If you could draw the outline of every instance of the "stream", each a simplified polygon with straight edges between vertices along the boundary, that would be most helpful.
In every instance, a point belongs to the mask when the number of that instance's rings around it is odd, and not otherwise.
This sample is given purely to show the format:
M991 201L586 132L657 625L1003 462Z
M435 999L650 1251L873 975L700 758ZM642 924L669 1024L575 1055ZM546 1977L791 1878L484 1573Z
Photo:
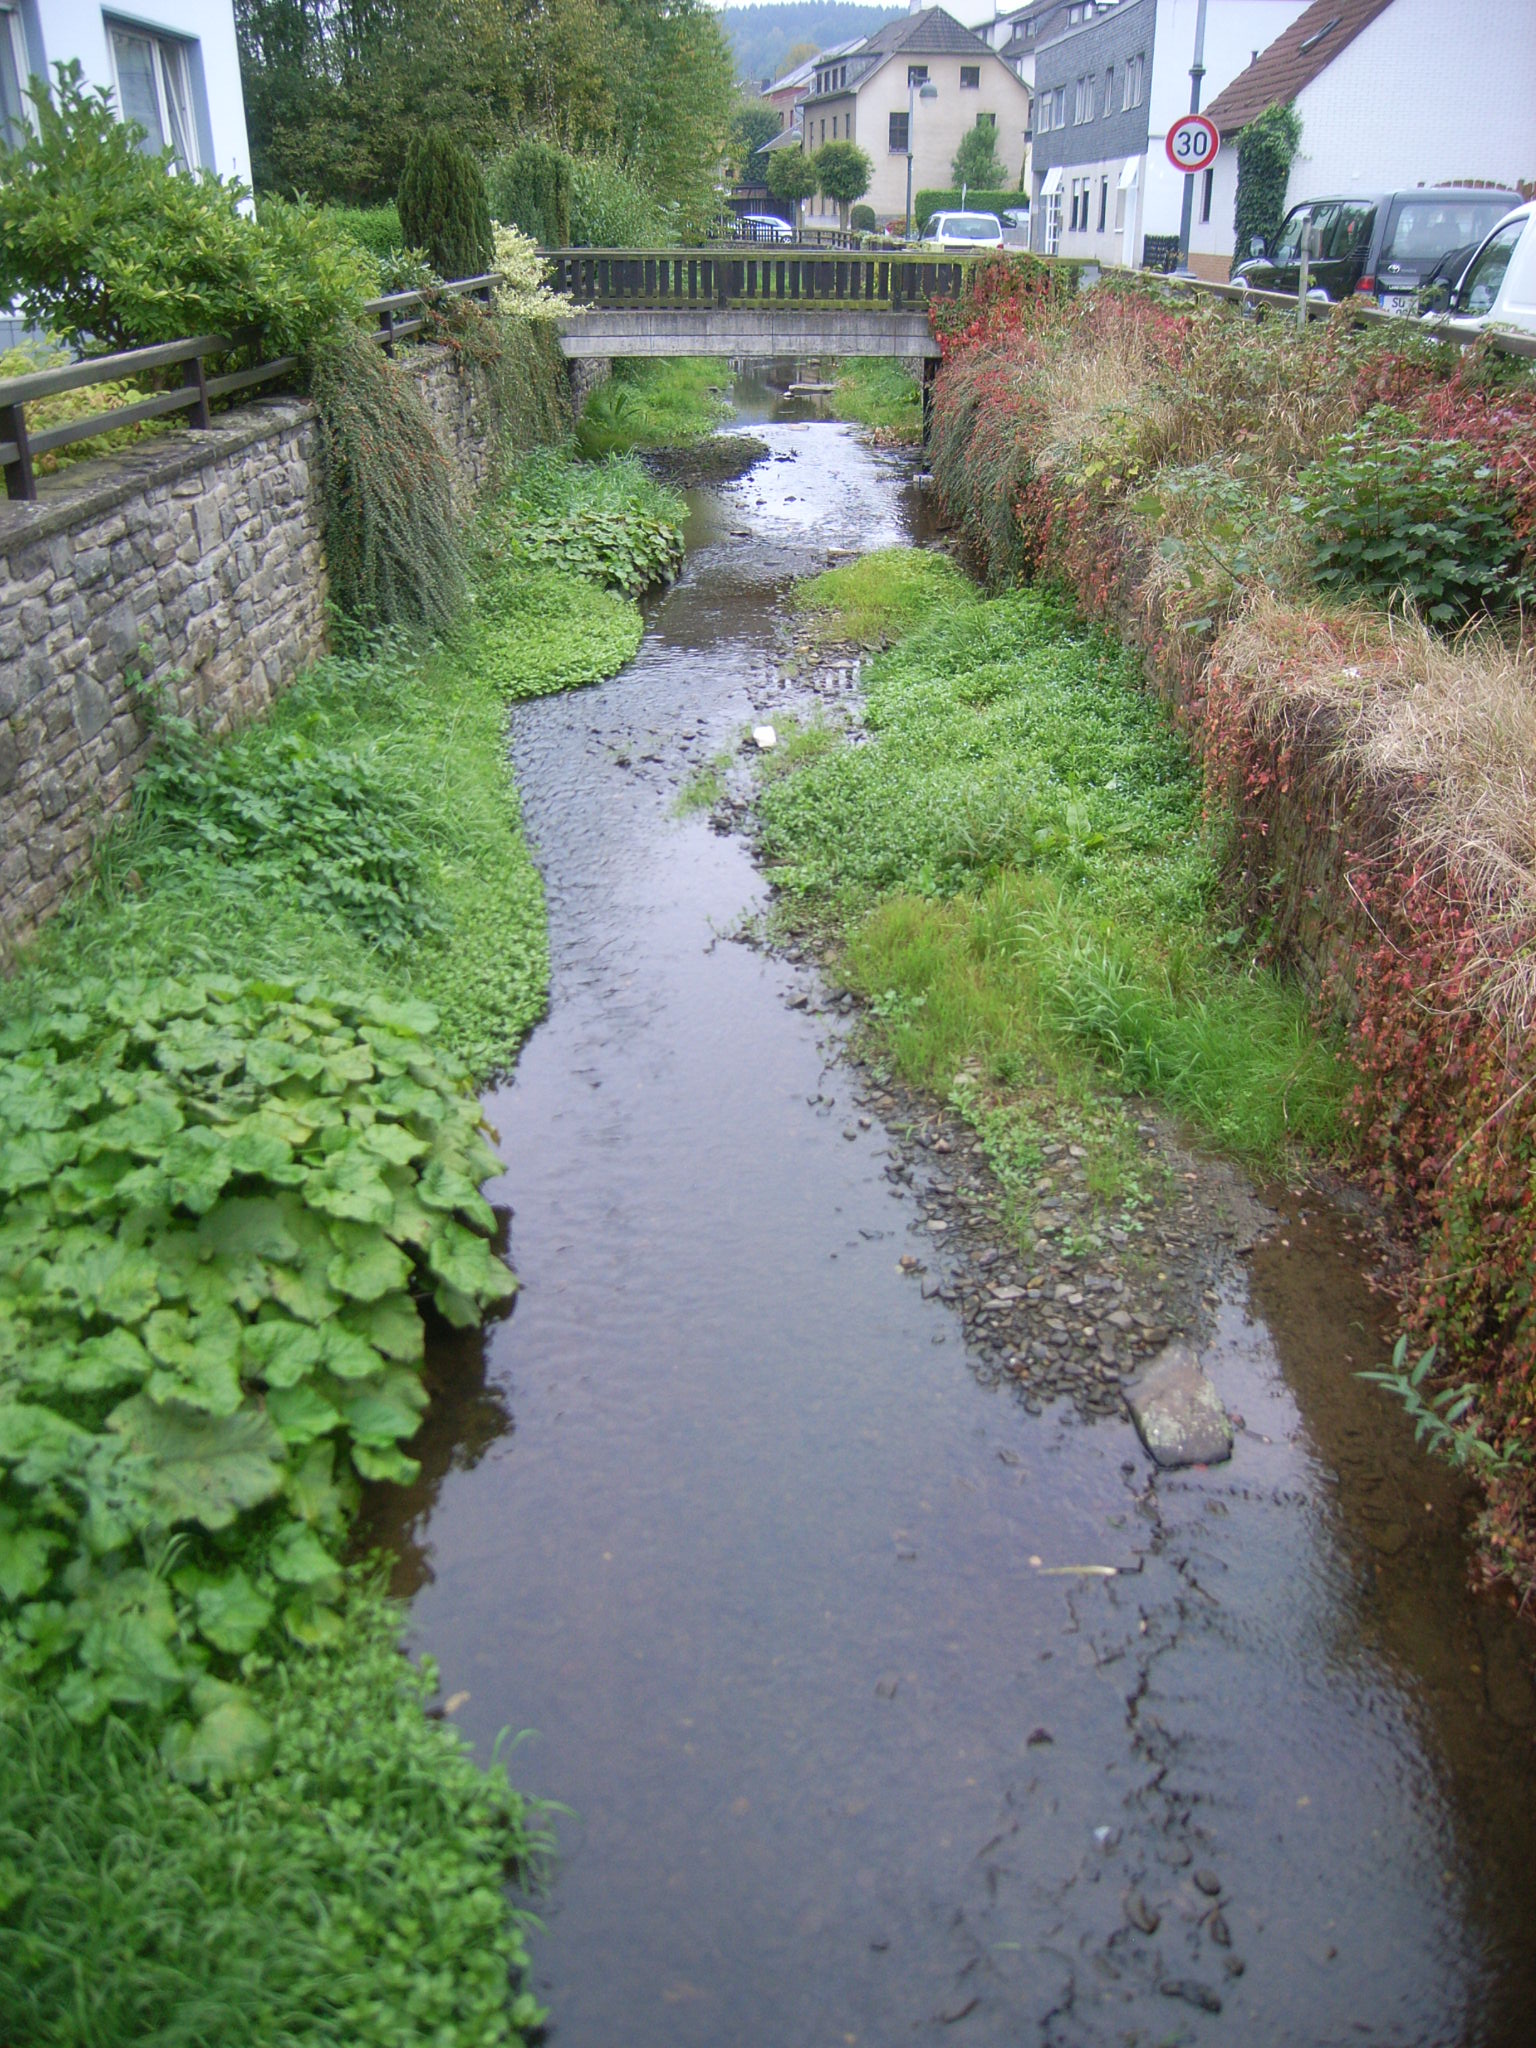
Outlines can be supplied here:
M1195 1339L1226 1406L1245 1417L1230 1464L1155 1477L1128 1421L1024 1405L968 1371L960 1315L899 1265L933 1249L913 1187L890 1175L893 1134L865 1109L815 972L732 937L768 896L743 842L675 809L685 777L793 702L774 609L795 577L922 531L909 464L740 380L738 409L772 454L740 481L691 494L687 570L652 607L638 659L611 683L518 708L512 736L527 828L548 887L554 977L548 1017L485 1106L509 1166L486 1193L510 1214L509 1254L523 1284L510 1317L438 1349L417 1486L375 1491L369 1533L397 1548L414 1646L439 1660L443 1696L482 1754L510 1727L514 1783L557 1802L558 1857L532 1953L554 2048L878 2048L908 2040L1132 2048L1191 2043L1527 2048L1536 2037L1536 1713L1527 1634L1502 1601L1468 1592L1464 1484L1417 1452L1402 1414L1352 1372L1389 1348L1384 1300L1368 1288L1348 1216L1297 1190L1263 1190L1272 1223L1248 1260L1225 1259Z

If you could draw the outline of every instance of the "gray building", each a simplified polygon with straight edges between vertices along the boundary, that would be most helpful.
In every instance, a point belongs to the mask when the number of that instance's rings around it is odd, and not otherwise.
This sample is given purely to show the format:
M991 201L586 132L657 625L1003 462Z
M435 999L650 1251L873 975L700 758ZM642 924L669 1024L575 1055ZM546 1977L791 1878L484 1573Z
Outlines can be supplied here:
M1054 35L1036 51L1032 165L1033 245L1038 253L1078 254L1110 263L1137 260L1125 250L1127 220L1135 217L1135 179L1128 167L1147 153L1157 0L1121 0L1119 5Z

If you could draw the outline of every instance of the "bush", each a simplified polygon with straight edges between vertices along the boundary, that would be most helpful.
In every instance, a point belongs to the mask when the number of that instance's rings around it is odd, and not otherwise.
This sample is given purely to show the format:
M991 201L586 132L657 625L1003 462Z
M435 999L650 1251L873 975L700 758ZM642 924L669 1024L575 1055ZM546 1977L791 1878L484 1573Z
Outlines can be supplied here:
M598 464L575 464L565 452L546 448L523 459L487 524L492 558L530 568L556 568L588 578L602 586L633 597L675 576L683 561L685 502L674 492L655 482L635 456L613 456Z
M863 233L874 233L879 225L876 214L872 207L866 204L859 204L852 208L850 216L850 226L855 231Z
M0 297L15 299L26 321L83 351L119 350L196 335L254 329L257 355L300 354L336 323L356 316L373 289L373 266L351 238L319 209L265 198L254 220L239 210L246 188L207 173L196 177L175 172L170 151L151 158L138 148L142 129L114 117L109 94L82 85L78 63L59 67L55 96L36 101L37 131L0 154Z
M327 561L334 597L351 616L367 624L420 624L440 630L457 614L462 596L462 571L454 537L449 469L415 380L356 329L332 337L311 355L308 387L318 409Z
M406 243L397 204L392 201L377 206L365 207L327 205L324 210L327 219L342 229L355 244L381 261L405 249Z
M401 225L408 244L423 251L440 277L451 280L481 275L490 270L493 254L491 219L485 186L473 157L444 131L439 128L412 142L400 184L398 202Z
M509 151L492 161L486 174L491 211L497 219L517 227L543 247L569 247L572 229L573 161L564 151L537 139L527 137Z
M952 161L951 170L957 185L972 187L996 186L1001 177L1007 173L996 148L997 136L995 122L984 122L979 115L974 125L963 138Z
M676 239L668 213L652 193L611 158L577 157L570 162L571 188L568 235L572 246L620 248L662 247Z
M1028 195L1016 189L997 189L983 190L972 187L966 191L965 210L992 212L1001 216L1003 211L1020 208L1026 203ZM914 200L914 223L920 227L937 212L959 210L961 206L961 190L958 186L950 188L924 188L917 191Z
M1512 524L1514 495L1491 486L1492 468L1475 450L1456 440L1428 440L1410 418L1380 405L1367 412L1352 429L1329 440L1323 457L1303 474L1294 508L1307 518L1314 580L1326 591L1359 591L1384 602L1400 592L1434 625L1453 628L1475 612L1506 609L1531 593L1530 579L1520 574L1518 547Z

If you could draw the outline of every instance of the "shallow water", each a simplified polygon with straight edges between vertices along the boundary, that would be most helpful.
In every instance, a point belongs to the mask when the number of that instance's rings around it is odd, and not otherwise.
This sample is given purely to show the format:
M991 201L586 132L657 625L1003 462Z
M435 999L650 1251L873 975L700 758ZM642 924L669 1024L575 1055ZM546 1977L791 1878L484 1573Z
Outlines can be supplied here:
M1536 2038L1536 1707L1525 1643L1504 1606L1467 1594L1462 1487L1415 1452L1401 1416L1350 1372L1384 1354L1380 1306L1361 1277L1350 1219L1278 1195L1276 1234L1229 1283L1203 1353L1224 1400L1247 1418L1229 1466L1153 1481L1130 1426L1029 1414L967 1373L958 1318L899 1272L921 1220L911 1193L886 1179L886 1134L858 1127L827 1023L785 1003L810 977L727 936L765 897L743 846L672 812L678 781L777 701L773 610L791 577L913 531L905 469L833 424L776 417L770 393L748 386L742 410L778 458L694 501L687 574L656 606L637 662L608 685L520 709L513 737L529 832L548 885L553 957L551 1012L487 1107L509 1167L490 1195L511 1210L510 1253L524 1285L509 1319L439 1354L420 1485L373 1501L373 1531L400 1547L416 1645L435 1654L459 1723L486 1747L503 1727L532 1730L512 1762L518 1784L570 1807L534 1964L559 2048L795 2048L943 2035L960 2043L1527 2044ZM1117 1566L1113 1579L1054 1574L1082 1563Z

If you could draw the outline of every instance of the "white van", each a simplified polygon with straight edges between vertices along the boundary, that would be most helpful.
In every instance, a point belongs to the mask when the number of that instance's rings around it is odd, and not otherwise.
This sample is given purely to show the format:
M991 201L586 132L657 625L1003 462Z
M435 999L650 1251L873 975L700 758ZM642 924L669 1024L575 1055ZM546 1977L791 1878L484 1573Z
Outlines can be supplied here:
M1508 213L1477 248L1451 295L1447 316L1463 323L1486 328L1503 327L1536 333L1536 204L1528 203Z

